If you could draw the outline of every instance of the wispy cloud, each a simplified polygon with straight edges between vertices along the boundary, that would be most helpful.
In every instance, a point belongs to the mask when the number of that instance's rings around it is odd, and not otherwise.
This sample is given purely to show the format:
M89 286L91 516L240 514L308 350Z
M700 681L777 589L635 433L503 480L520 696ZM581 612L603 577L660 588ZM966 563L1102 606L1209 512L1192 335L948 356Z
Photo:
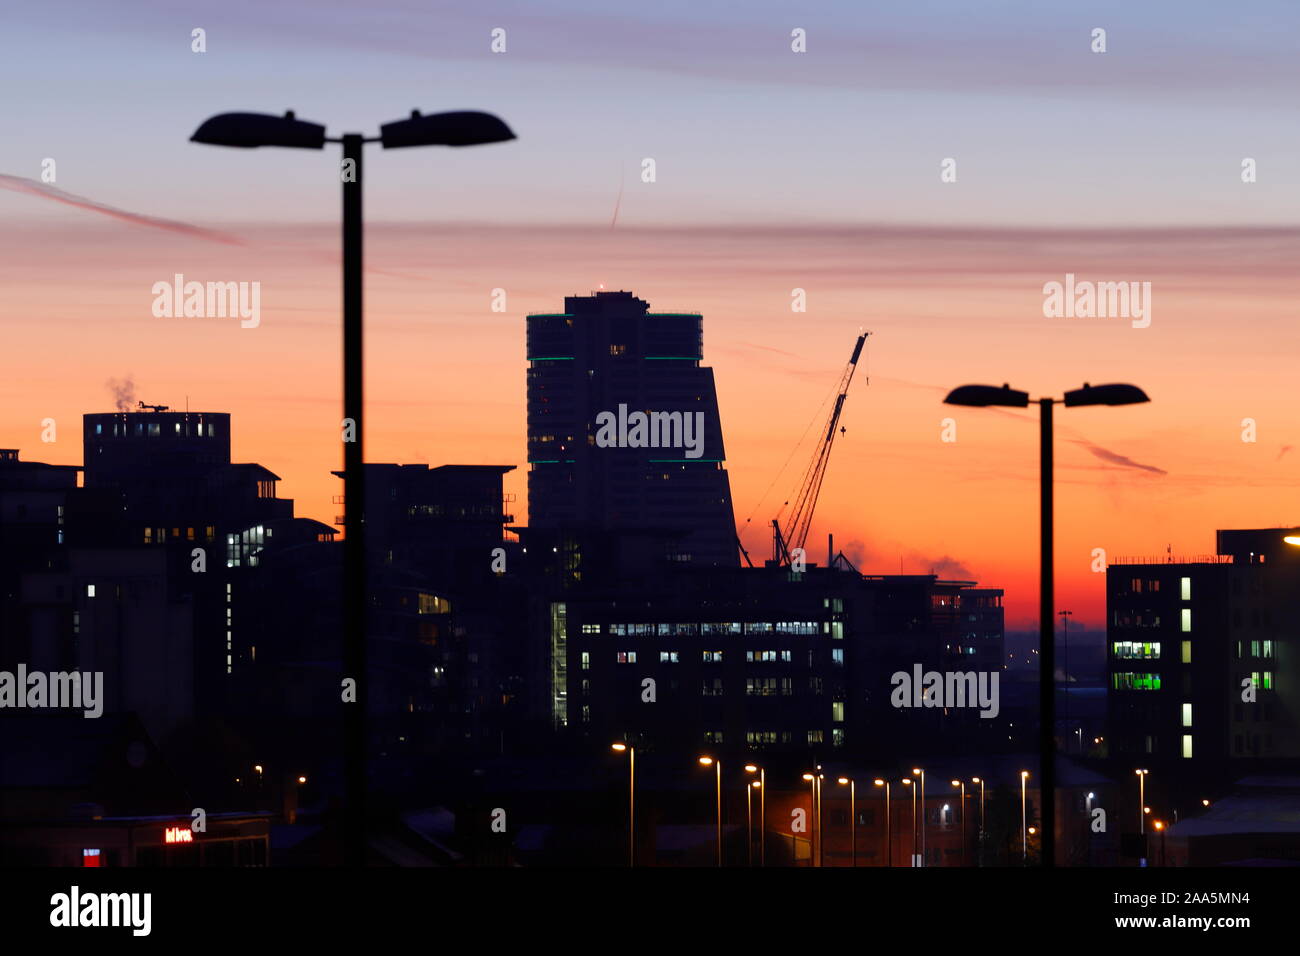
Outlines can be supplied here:
M1075 444L1081 445L1096 457L1102 460L1119 466L1141 470L1160 475L1167 475L1167 471L1158 467L1137 462L1127 456L1114 452L1082 439L1070 439Z
M104 215L121 221L231 245L245 245L243 240L229 234L172 220L130 212L90 199L69 193L43 182L25 177L0 174L0 187Z

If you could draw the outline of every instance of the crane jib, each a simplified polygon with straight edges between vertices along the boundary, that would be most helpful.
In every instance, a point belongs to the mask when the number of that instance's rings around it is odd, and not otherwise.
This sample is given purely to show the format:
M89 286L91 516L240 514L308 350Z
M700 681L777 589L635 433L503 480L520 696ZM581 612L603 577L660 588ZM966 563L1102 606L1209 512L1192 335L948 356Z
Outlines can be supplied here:
M852 365L856 365L864 345L867 335L862 333L858 338L854 351L849 364Z

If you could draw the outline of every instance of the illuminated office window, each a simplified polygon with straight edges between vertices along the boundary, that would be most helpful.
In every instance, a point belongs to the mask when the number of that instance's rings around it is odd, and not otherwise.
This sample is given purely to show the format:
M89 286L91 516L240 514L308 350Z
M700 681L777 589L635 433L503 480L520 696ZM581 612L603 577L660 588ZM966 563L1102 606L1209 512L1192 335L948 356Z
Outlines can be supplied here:
M1192 628L1191 621L1191 608L1183 608L1181 611L1181 628L1182 632L1190 632Z
M1182 726L1187 727L1192 727L1192 703L1184 703L1182 706Z
M1181 600L1186 601L1191 600L1191 581L1190 577L1182 577L1180 580L1180 587L1181 591L1180 596Z
M1183 640L1181 643L1181 657L1182 663L1187 664L1191 663L1192 657L1191 642L1187 640Z
M1193 757L1193 738L1191 734L1184 734L1182 738L1182 756L1189 759Z

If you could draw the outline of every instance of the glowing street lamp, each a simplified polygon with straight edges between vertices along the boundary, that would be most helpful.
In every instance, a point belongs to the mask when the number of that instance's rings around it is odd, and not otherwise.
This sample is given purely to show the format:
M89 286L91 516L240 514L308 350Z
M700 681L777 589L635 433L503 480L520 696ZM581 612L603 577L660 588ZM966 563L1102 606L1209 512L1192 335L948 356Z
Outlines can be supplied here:
M1145 778L1149 773L1149 769L1136 769L1135 772L1139 779L1139 804L1141 812L1139 813L1140 834L1145 834L1145 814L1149 812L1149 808L1145 807Z
M760 867L765 867L766 826L765 803L766 788L765 781L765 768L761 768L753 764L746 764L744 768L746 773L759 773L759 778L758 782L760 807L759 814L760 840Z
M983 778L976 776L971 779L971 783L978 783L980 787L980 829L982 835L985 828L985 782Z
M851 855L852 861L851 866L856 867L856 821L855 798L856 782L850 778L840 777L837 782L842 785L847 784L850 788L850 808L851 830Z
M1110 384L1093 387L1086 383L1082 388L1066 392L1063 399L1041 398L1037 400L1040 410L1040 640L1039 655L1040 725L1041 821L1043 829L1042 848L1042 866L1055 866L1054 842L1055 828L1055 690L1053 484L1053 406L1058 403L1068 407L1100 405L1116 406L1146 402L1150 399L1140 388L1126 384ZM1005 383L1001 388L985 385L965 385L952 390L944 400L946 404L973 407L997 406L1027 408L1030 402L1028 393L1012 389Z
M621 742L616 742L611 745L612 750L620 753L627 752L629 756L629 847L628 864L632 868L635 864L635 747Z
M901 782L905 786L909 786L912 798L912 843L911 866L915 867L917 864L917 833L916 796L917 788L913 783L912 778L903 778Z
M1026 789L1029 772L1021 770L1021 776L1022 804L1022 861L1027 862L1027 828L1026 805Z
M716 842L717 850L717 866L722 867L722 811L721 788L721 761L707 756L702 756L697 759L701 766L715 766L716 775L717 834Z
M955 787L960 787L960 815L962 848L961 853L962 865L965 866L966 854L966 837L965 814L965 782L959 779L956 779L950 782Z
M886 780L877 777L874 781L874 785L878 787L884 787L886 804L886 812L885 816L887 843L886 865L892 867L892 822L890 808L890 783Z
M926 812L925 795L925 773L923 769L919 768L913 768L912 772L914 776L920 776L920 793L921 813L920 824L921 866L926 865L926 829L925 816Z

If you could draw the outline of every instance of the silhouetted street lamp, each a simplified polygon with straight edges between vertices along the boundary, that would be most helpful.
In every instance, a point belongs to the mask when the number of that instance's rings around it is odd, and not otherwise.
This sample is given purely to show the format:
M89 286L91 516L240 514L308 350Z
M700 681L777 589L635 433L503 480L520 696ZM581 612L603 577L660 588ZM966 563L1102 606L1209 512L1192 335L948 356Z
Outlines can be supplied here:
M1055 865L1055 676L1053 562L1053 404L1063 404L1067 407L1099 405L1117 406L1146 402L1150 399L1140 388L1127 384L1110 384L1093 387L1086 383L1082 388L1066 392L1063 399L1039 398L1040 409L1040 774L1042 841L1042 865L1050 867ZM1030 400L1027 392L1014 390L1005 384L1001 388L987 385L965 385L952 390L944 400L946 404L973 407L1028 407Z
M385 149L436 145L457 147L505 141L516 137L503 121L489 113L461 111L424 115L414 110L409 118L381 125L379 138L349 132L337 138L326 137L324 125L298 120L290 110L283 116L255 113L223 113L207 119L190 138L193 142L245 149L270 146L321 150L326 142L342 144L343 228L343 326L344 418L352 427L344 445L344 676L355 680L355 696L345 710L346 861L352 866L365 863L364 823L365 769L365 599L363 421L362 144L379 141Z

